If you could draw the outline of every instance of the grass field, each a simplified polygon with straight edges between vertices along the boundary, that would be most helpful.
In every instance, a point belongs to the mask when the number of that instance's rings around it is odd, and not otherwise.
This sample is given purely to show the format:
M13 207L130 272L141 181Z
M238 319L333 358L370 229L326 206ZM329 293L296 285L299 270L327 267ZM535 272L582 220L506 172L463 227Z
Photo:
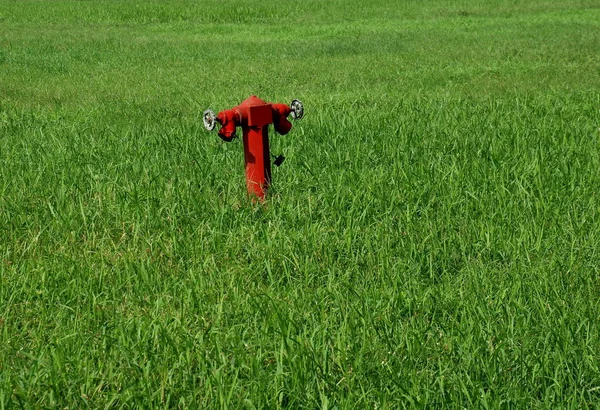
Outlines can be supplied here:
M298 408L315 409L458 408L600 408L600 7L597 0L428 0L316 1L0 0L0 408ZM252 94L273 102L304 101L306 115L286 137L272 135L272 152L288 157L282 167L274 169L274 183L266 206L251 203L245 193L242 142L225 143L202 127L202 110L230 108Z

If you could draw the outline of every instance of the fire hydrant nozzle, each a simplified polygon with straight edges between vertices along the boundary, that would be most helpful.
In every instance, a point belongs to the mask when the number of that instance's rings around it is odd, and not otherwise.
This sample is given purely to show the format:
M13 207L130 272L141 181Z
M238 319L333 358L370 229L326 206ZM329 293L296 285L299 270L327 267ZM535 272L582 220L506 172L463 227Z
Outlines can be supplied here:
M203 116L203 121L204 125L207 130L211 131L215 128L216 124L216 117L214 113L211 109L208 109L204 111Z
M214 112L209 109L204 112L203 117L204 127L211 132L215 127L217 122L222 125L217 135L225 141L232 141L236 136L236 130L238 126L242 126L246 169L246 176L248 192L262 200L271 181L271 174L268 132L268 125L272 123L279 134L286 135L291 129L293 124L286 118L291 115L293 119L298 120L304 116L304 109L302 103L298 100L293 100L289 106L284 104L268 103L253 95L234 108L222 111L215 116Z

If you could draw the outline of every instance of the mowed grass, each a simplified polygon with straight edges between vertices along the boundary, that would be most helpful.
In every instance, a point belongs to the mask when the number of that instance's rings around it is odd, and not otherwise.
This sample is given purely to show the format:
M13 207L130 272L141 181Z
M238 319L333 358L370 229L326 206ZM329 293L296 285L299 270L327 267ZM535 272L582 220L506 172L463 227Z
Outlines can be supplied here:
M330 408L596 408L600 407L600 11L596 1L329 1L16 1L0 0L0 408ZM288 158L275 172L268 203L254 205L245 195L242 142L224 143L200 124L203 109L228 109L252 94L274 102L304 101L307 116L286 137L271 134L272 151Z

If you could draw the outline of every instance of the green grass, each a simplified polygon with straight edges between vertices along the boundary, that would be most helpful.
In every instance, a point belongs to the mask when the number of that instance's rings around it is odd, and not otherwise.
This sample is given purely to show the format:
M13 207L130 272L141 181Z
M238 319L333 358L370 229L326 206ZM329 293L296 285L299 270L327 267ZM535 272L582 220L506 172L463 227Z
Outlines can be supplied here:
M600 408L600 9L594 0L462 1L208 1L0 1L0 408L415 408ZM307 116L285 137L272 134L272 151L288 159L276 170L268 203L256 205L246 198L241 140L227 144L201 126L202 110L231 108L252 93L273 102L304 101Z

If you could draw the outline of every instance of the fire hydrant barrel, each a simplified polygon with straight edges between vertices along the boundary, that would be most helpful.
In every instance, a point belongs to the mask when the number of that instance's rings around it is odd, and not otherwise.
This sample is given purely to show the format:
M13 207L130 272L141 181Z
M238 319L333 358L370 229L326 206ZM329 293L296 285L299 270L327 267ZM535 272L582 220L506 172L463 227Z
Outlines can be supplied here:
M243 136L245 166L246 180L248 193L262 199L265 197L267 189L271 181L271 171L268 126L260 126L244 129Z

